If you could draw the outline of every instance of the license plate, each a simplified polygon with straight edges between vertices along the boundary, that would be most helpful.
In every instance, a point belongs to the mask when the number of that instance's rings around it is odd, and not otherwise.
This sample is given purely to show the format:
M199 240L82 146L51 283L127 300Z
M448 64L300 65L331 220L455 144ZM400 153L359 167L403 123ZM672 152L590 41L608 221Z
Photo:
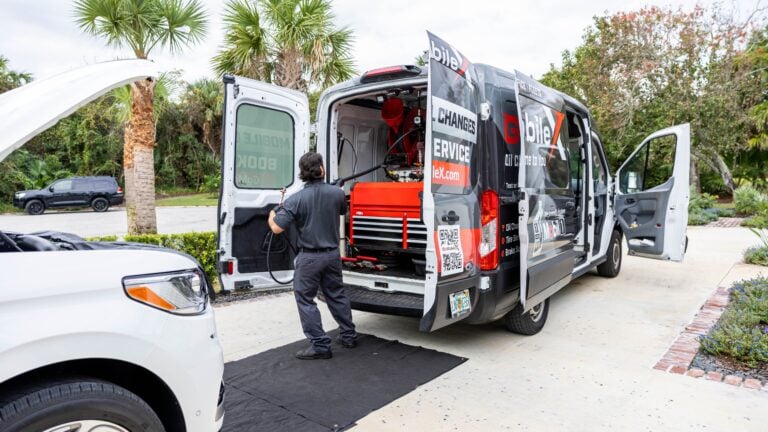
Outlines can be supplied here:
M466 289L461 291L453 293L449 295L449 300L451 311L451 317L454 318L469 313L471 309L470 295L468 289Z

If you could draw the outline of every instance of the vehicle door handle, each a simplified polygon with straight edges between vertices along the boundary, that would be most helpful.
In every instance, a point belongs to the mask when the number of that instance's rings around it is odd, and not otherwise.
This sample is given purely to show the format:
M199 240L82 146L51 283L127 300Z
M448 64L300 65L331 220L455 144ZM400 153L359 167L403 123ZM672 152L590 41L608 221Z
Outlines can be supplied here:
M626 198L625 202L628 204L632 204L636 203L636 200L633 198Z
M451 211L447 214L443 215L441 219L442 219L443 222L452 223L458 222L460 218L454 211Z

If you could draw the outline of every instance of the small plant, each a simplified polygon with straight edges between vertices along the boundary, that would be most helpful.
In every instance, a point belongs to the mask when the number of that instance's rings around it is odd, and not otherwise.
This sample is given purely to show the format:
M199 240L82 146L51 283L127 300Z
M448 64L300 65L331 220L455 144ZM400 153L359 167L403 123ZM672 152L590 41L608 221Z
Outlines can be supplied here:
M754 279L735 282L730 291L730 303L717 324L713 327L707 335L700 338L701 349L708 354L727 356L742 362L748 366L754 368L768 361L768 278L760 277Z
M719 210L715 208L717 196L705 193L699 193L692 189L691 188L688 211L688 225L705 225L718 219L719 214Z
M734 206L737 213L744 215L753 215L757 214L766 207L768 200L766 196L753 187L748 185L746 185L736 189L734 193Z
M753 247L747 250L744 255L745 262L758 265L768 266L768 229L749 228L758 238L761 244L755 247ZM768 321L768 317L766 317L766 321Z

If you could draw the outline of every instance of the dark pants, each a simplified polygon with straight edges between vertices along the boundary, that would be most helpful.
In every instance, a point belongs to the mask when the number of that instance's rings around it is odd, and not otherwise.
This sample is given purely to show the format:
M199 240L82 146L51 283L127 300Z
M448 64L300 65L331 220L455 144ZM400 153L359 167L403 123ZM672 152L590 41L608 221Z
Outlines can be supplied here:
M338 250L324 252L300 252L295 261L295 273L293 286L299 314L304 333L311 342L314 349L319 352L326 352L331 350L331 341L322 328L321 316L315 301L319 288L322 292L326 303L332 315L340 327L341 337L346 340L353 340L356 336L355 326L352 321L350 302L343 288L341 260Z

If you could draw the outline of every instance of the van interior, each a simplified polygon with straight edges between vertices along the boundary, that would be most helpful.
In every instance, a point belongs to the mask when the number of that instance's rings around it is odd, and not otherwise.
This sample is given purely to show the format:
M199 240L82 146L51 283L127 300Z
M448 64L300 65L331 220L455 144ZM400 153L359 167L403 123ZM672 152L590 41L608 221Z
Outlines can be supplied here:
M427 243L427 230L421 219L421 201L424 173L424 147L427 85L408 87L399 87L338 101L332 108L336 139L330 139L330 145L336 145L337 155L337 169L337 177L346 180L343 187L348 198L349 210L344 221L343 262L346 271L361 275L370 275L381 282L376 287L397 289L397 279L425 280L425 251Z

